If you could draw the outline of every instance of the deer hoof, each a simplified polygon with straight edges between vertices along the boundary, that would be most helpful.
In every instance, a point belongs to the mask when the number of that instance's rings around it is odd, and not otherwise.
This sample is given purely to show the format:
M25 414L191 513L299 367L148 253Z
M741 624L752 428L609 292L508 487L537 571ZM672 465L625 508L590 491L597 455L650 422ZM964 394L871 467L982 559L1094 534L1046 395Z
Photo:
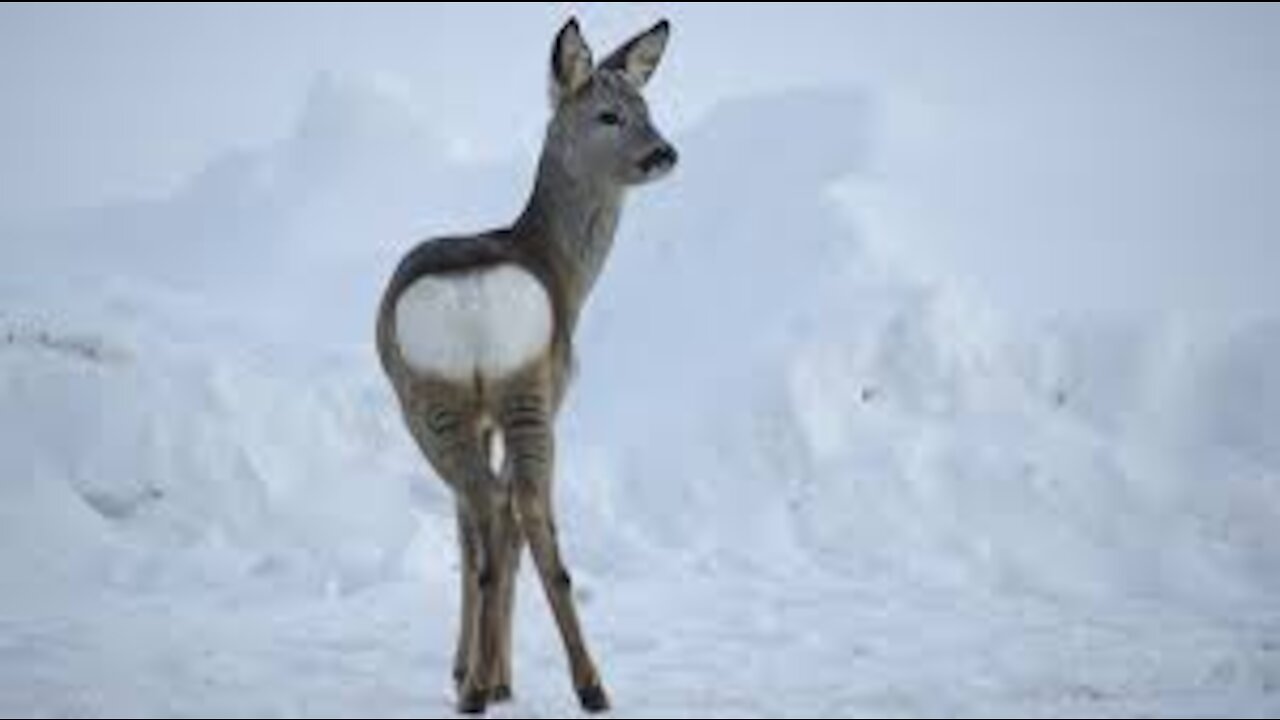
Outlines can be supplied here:
M503 704L511 702L514 697L513 692L511 687L507 685L500 685L492 689L489 699L491 704Z
M586 688L579 689L578 693L582 708L587 712L593 714L599 714L604 713L610 710L610 703L607 695L603 687L599 685L594 685Z
M457 709L459 714L467 716L481 716L486 715L489 698L489 693L484 690L471 689L462 693L458 702Z

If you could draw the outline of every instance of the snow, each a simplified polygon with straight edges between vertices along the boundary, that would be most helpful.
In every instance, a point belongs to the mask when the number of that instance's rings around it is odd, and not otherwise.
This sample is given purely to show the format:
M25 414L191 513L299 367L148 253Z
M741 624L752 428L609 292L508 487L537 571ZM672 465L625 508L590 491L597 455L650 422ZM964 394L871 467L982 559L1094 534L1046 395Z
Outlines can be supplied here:
M1180 317L1137 322L1083 317L1037 327L1013 322L975 293L917 275L893 259L846 182L869 183L875 97L829 88L723 102L677 142L685 159L677 178L634 197L612 262L583 323L580 378L563 422L558 505L589 633L622 717L1270 717L1280 710L1280 548L1273 540L1280 509L1280 318L1207 325ZM326 76L317 82L291 138L218 161L170 200L70 214L5 234L0 254L0 597L0 715L11 717L447 717L456 589L451 500L412 447L372 351L376 296L399 255L429 232L484 227L511 216L524 194L533 159L491 164L460 157L427 126L413 98L393 83ZM560 647L532 577L525 577L517 635L517 702L498 717L560 717L574 708Z

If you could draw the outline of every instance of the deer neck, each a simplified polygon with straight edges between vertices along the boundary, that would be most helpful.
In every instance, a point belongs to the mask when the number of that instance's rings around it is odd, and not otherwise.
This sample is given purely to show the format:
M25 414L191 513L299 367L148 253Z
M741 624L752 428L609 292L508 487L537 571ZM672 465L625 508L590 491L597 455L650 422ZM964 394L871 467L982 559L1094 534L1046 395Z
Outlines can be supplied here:
M549 265L555 282L562 285L558 290L563 303L565 316L572 331L582 308L601 273L612 248L621 213L624 191L620 185L575 177L555 157L545 154L540 161L534 189L529 202L513 229L518 241L531 244L531 250Z

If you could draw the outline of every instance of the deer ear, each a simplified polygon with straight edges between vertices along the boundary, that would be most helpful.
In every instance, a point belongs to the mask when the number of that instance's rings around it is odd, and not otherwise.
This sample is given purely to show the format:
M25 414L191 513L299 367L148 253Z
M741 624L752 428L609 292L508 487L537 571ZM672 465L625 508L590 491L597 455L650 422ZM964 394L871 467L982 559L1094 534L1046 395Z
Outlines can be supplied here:
M553 106L557 106L584 86L588 81L594 71L592 52L582 36L578 22L575 18L569 20L556 36L552 51L550 93Z
M602 68L618 72L628 79L636 88L643 88L648 82L657 68L664 54L671 32L670 22L663 20L650 29L634 38L616 51L601 64Z

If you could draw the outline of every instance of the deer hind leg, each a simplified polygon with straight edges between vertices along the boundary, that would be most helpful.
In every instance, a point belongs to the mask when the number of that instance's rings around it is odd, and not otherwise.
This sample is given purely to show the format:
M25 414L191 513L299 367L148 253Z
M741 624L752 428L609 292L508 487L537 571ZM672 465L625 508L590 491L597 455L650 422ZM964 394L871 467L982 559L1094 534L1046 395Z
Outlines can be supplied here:
M464 510L468 515L468 522L475 528L476 548L473 561L476 567L478 594L474 620L476 627L470 662L460 691L459 710L465 714L479 714L485 711L492 695L492 686L501 652L502 599L499 593L499 573L509 562L510 535L515 530L510 521L511 513L509 496L499 487L482 463L476 462L471 472L472 483L465 490Z
M572 592L572 582L563 562L554 525L551 497L554 462L554 445L550 402L544 391L535 390L514 394L504 404L501 421L512 466L511 480L516 512L523 533L529 544L542 585L566 649L573 681L583 708L592 713L604 712L610 707L608 698L586 644Z
M496 704L510 702L513 698L513 633L516 589L521 557L524 545L523 538L514 514L514 504L509 501L510 511L503 520L506 524L498 534L506 538L505 555L499 559L500 566L495 569L496 592L499 599L498 655L493 665L490 683L490 701ZM489 465L499 477L503 489L510 499L511 487L511 465L507 460L501 433L495 428L487 428L481 437L488 454Z
M495 569L495 590L498 600L497 655L492 667L492 676L489 684L491 703L505 703L513 699L513 680L512 655L515 602L520 555L523 550L523 538L512 508L503 519L504 526L499 529L500 542L504 542L505 552L499 556L499 565Z
M459 505L458 512L458 538L460 553L460 580L461 590L460 617L457 648L454 656L453 677L456 689L460 692L467 677L476 643L478 627L479 581L475 560L478 551L474 528L470 526L467 516Z
M466 410L467 405L442 390L434 396L436 401L410 414L410 426L423 451L439 474L452 488L458 501L460 543L465 555L462 562L464 576L457 673L460 678L458 708L463 714L482 714L488 707L494 665L499 654L500 599L497 594L496 571L505 565L512 524L508 519L512 514L510 497L490 469L472 413Z

